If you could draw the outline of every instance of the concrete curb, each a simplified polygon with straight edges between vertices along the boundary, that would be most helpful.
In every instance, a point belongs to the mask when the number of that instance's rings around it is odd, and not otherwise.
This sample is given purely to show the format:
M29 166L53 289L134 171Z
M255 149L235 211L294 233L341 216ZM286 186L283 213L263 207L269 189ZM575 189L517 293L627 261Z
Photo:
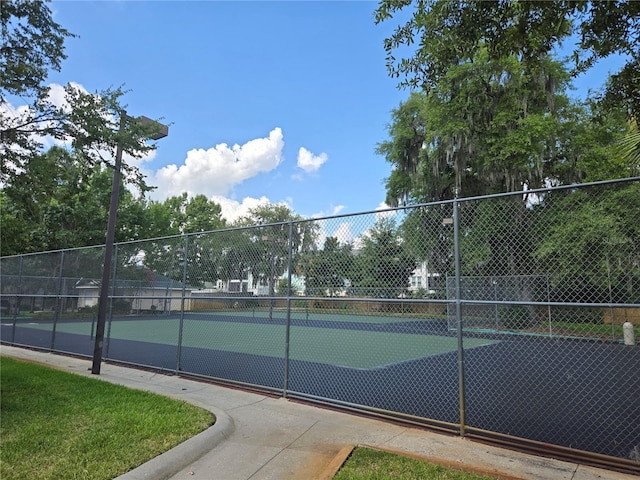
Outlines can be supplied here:
M338 472L347 459L349 457L356 446L354 445L348 445L343 447L324 470L317 480L331 480Z
M478 468L462 464L447 458L434 457L417 454L399 449L376 445L359 444L357 445L348 445L342 448L322 472L316 480L332 480L352 453L355 448L360 447L381 451L405 457L427 462L460 471L493 477L499 480L523 480L522 477L516 476L502 472L498 469L494 468Z
M524 480L523 477L517 476L504 472L497 467L487 468L482 468L467 464L447 458L420 454L395 448L390 448L385 446L361 444L357 446L385 452L405 457L427 462L456 470L494 478L498 480ZM344 461L347 461L345 456Z
M215 424L206 430L134 469L116 478L115 480L166 480L186 468L207 453L218 444L229 437L235 428L232 418L222 410L207 408L216 418Z

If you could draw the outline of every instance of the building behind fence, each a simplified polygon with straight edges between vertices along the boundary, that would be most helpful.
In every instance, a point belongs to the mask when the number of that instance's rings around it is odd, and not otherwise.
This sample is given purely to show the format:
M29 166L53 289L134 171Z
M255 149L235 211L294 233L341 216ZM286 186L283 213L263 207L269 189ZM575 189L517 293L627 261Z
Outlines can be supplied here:
M623 330L640 326L640 178L464 199L379 211L116 244L109 296L109 319L103 354L106 359L200 376L467 435L509 443L619 469L640 472L640 349ZM88 356L92 353L104 246L0 258L1 342Z

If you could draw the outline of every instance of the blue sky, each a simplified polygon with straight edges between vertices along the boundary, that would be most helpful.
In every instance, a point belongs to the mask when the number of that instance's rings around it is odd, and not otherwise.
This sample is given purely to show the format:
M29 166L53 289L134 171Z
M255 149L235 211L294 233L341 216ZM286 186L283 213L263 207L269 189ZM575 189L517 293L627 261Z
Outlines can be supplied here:
M223 213L232 218L260 199L286 203L297 213L306 217L374 210L385 200L384 179L389 173L389 165L374 152L377 143L385 140L391 110L409 95L387 76L383 40L392 26L375 26L372 18L376 2L232 2L106 1L84 2L55 1L50 4L56 21L80 38L67 40L67 57L60 73L54 72L48 80L61 84L74 81L90 91L123 85L129 91L124 98L130 115L144 115L171 123L169 136L159 141L155 158L140 165L151 184L160 187L151 197L159 200L186 190L191 194L204 194L223 205Z
M130 91L123 97L130 115L160 118L171 124L168 138L160 140L154 156L139 164L150 185L159 187L150 197L159 200L187 191L190 195L204 194L222 205L224 216L232 220L261 201L285 202L298 214L309 217L374 210L382 205L385 197L384 181L391 168L375 151L377 143L385 140L391 110L408 97L408 91L396 89L396 80L387 76L383 40L392 31L393 23L374 26L373 17L376 1L276 1L55 1L49 4L55 20L79 38L68 39L61 72L53 72L48 81L62 85L74 81L90 92L121 86ZM577 82L580 91L601 85L608 70L605 64Z

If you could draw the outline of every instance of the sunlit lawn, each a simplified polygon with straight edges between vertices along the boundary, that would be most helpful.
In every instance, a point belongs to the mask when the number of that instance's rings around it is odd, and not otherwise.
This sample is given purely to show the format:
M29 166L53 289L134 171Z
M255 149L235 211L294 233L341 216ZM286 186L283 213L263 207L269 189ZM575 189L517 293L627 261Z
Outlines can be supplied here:
M0 357L0 437L2 441L0 452L0 479L7 480L80 478L90 480L111 479L134 468L207 428L214 420L211 413L183 402L34 364Z
M421 460L363 447L357 447L353 452L332 480L383 480L390 479L413 480L495 480L495 477L485 476L453 469Z

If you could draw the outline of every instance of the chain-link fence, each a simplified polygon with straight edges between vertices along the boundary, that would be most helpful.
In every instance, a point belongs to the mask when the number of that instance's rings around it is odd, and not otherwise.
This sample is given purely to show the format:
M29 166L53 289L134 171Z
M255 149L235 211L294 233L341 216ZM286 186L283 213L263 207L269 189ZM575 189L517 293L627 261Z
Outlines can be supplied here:
M109 305L103 352L105 359L201 376L468 435L482 437L636 472L640 471L640 353L633 336L640 324L640 178L627 180L456 200L387 210L116 244L108 293ZM1 258L2 342L90 356L94 350L104 246Z

